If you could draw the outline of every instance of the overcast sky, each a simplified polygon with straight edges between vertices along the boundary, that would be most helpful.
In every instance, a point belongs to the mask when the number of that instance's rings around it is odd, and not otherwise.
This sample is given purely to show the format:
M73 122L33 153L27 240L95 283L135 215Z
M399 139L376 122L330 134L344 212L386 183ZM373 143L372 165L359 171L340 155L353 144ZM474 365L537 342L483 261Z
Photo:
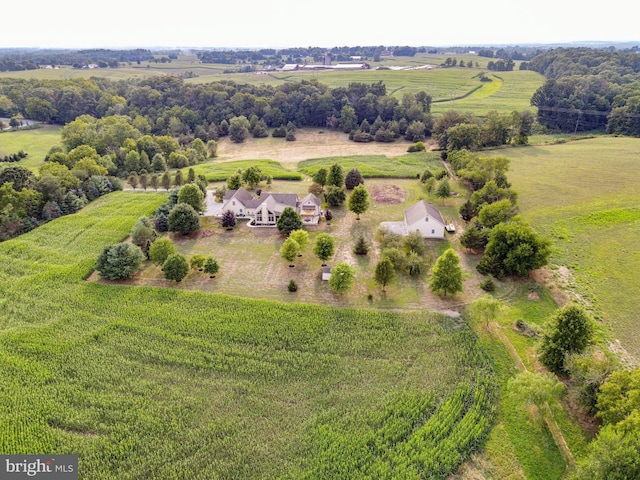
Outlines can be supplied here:
M409 0L390 2L331 0L312 2L301 0L246 0L242 1L214 0L207 2L167 2L143 0L115 0L96 2L82 0L18 0L3 3L1 12L0 47L82 48L109 47L280 47L383 45L435 46L458 45L549 43L583 41L632 41L640 39L636 12L632 2L620 0L594 3L582 0L539 0L527 2L512 0L467 0L430 2Z

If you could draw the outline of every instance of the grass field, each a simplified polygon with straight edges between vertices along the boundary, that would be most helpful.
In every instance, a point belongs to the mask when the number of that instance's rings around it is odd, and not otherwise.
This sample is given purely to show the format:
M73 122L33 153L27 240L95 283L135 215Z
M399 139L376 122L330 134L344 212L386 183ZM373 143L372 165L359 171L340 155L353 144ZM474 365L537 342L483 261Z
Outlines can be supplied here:
M487 75L495 80L465 98L457 100L432 104L432 112L436 117L444 111L453 109L471 112L478 116L484 116L488 111L496 110L502 113L508 113L516 111L530 110L535 113L530 104L531 95L544 83L544 77L532 71L514 71L512 72L495 72Z
M500 150L512 160L509 178L518 192L522 214L537 228L553 238L555 247L553 261L569 266L578 282L580 293L589 299L610 328L613 339L618 339L636 359L640 358L640 342L637 332L637 312L635 297L640 288L640 257L635 247L640 224L640 164L637 157L640 152L640 140L631 138L599 137L553 145Z
M214 161L193 166L196 175L205 175L208 182L213 182L225 180L239 169L243 170L251 166L258 166L264 175L271 175L273 179L296 180L302 180L303 176L300 173L285 169L280 163L272 160L242 160L223 162L218 162Z
M359 476L422 478L425 471L444 478L480 444L491 423L495 390L491 365L470 329L462 322L426 312L397 313L254 301L233 297L159 288L117 286L84 281L103 245L122 240L140 214L149 214L163 200L164 194L119 192L101 198L79 213L56 220L20 237L0 244L0 285L4 297L0 304L0 363L3 373L0 379L0 453L74 453L80 455L80 476L84 479L123 478L354 478Z
M25 130L12 131L8 131L0 133L0 157L14 153L23 150L30 155L21 161L18 164L35 171L42 164L47 153L52 146L61 146L60 132L61 126L46 125L41 128ZM0 161L0 168L9 164Z
M416 174L421 174L426 168L435 173L443 170L439 154L427 152L413 153L391 158L381 155L371 155L327 157L306 160L298 163L298 169L308 175L312 175L322 168L329 169L332 164L337 163L341 165L345 173L354 168L358 169L365 178L416 178Z

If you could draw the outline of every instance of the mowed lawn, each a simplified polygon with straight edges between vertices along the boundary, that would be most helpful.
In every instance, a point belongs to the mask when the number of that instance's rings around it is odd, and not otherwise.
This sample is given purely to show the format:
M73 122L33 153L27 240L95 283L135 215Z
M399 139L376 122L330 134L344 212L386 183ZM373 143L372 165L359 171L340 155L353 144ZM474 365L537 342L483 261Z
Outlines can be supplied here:
M61 126L45 125L41 128L25 130L9 131L0 133L0 157L16 153L20 150L25 151L28 155L25 159L21 160L18 164L34 171L42 164L47 153L52 146L61 146L60 132ZM0 162L0 169L11 164L8 163Z
M308 228L311 244L304 249L302 257L297 258L292 268L281 256L279 250L285 238L274 228L248 228L246 220L240 220L238 226L231 232L222 229L218 219L202 217L203 233L185 237L168 233L180 252L188 257L194 254L214 255L220 263L220 271L214 280L200 272L193 271L179 284L165 280L159 267L148 265L142 273L126 284L172 287L279 301L290 303L301 302L364 308L370 307L386 309L395 308L421 309L427 306L436 310L445 310L470 301L476 292L472 288L451 298L442 299L430 291L428 285L428 270L431 264L450 244L450 239L428 241L429 257L421 277L411 277L402 273L383 293L374 281L373 274L380 252L374 238L381 221L402 221L404 209L421 199L434 202L447 222L458 222L457 209L463 198L450 198L443 202L428 194L415 179L367 179L365 185L370 189L385 185L399 187L406 196L401 203L387 204L373 201L369 210L359 220L345 207L331 208L334 218L329 226L324 220L317 226ZM313 254L312 247L317 235L323 232L331 234L336 239L336 253L327 263L331 266L344 261L354 267L356 274L354 286L347 292L342 294L332 293L327 282L321 280L321 261ZM264 195L270 191L284 193L296 193L301 197L305 195L310 182L274 181L272 187L261 186ZM372 248L367 256L358 256L352 253L355 242L361 234L369 241ZM292 279L300 286L296 293L289 293L286 286ZM472 274L466 282L471 285L478 281Z
M552 261L570 266L575 276L581 293L589 298L611 329L612 337L619 340L628 351L640 360L640 338L637 320L637 294L640 290L640 252L637 247L640 224L640 139L607 137L598 137L555 145L537 146L499 150L512 159L509 178L518 193L521 212L535 227L553 239L555 248Z

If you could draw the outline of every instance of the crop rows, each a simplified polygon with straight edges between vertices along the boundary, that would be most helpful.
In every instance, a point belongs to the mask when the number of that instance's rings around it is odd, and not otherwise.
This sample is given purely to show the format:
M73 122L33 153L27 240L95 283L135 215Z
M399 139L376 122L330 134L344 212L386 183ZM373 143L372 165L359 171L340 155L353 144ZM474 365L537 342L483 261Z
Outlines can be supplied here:
M150 214L163 199L163 195L120 192L103 197L79 213L57 219L25 235L0 245L0 367L0 453L71 453L80 455L80 478L335 478L398 477L400 471L450 471L480 442L492 415L483 402L490 401L494 390L491 369L469 328L428 312L401 313L329 308L315 305L284 304L172 289L116 286L84 281L103 245L122 240L140 214ZM443 450L438 450L425 432L437 430ZM427 447L438 460L434 467L421 458Z

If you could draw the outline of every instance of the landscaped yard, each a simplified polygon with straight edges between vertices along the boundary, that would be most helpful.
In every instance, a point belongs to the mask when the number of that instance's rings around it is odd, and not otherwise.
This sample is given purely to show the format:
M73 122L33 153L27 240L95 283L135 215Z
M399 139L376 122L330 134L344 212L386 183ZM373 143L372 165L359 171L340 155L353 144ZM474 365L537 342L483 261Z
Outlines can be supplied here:
M407 193L403 203L374 203L358 222L353 214L344 207L332 209L334 216L330 226L323 219L318 227L308 227L311 243L297 260L293 268L281 257L279 250L285 238L274 228L249 228L246 220L240 220L234 231L227 231L220 226L219 220L209 217L202 217L203 228L199 234L185 237L169 234L180 252L187 256L195 254L213 255L219 260L221 268L215 279L194 270L179 284L165 280L159 267L150 265L129 283L136 285L148 285L174 287L289 302L299 302L364 307L421 309L428 305L437 310L445 310L468 302L476 290L475 274L469 278L469 292L460 294L453 298L443 299L429 291L426 273L416 278L403 274L399 275L397 281L387 287L385 295L373 280L373 271L380 256L373 238L381 221L402 220L404 209L421 199L430 200L440 209L446 221L458 222L457 207L463 198L452 198L442 201L429 196L417 180L402 180L369 179L365 182L368 187L396 185ZM356 268L356 281L354 287L345 294L332 294L327 282L321 280L321 261L311 252L314 239L320 231L328 233L336 238L336 253L328 263L347 262ZM305 195L309 182L275 181L270 191L296 193L301 197ZM357 256L351 252L360 233L369 239L373 247L368 256ZM449 244L449 240L429 240L430 259L435 260ZM288 292L287 285L293 278L300 287L296 293ZM263 185L264 196L269 190ZM373 301L367 299L368 294L372 294Z

